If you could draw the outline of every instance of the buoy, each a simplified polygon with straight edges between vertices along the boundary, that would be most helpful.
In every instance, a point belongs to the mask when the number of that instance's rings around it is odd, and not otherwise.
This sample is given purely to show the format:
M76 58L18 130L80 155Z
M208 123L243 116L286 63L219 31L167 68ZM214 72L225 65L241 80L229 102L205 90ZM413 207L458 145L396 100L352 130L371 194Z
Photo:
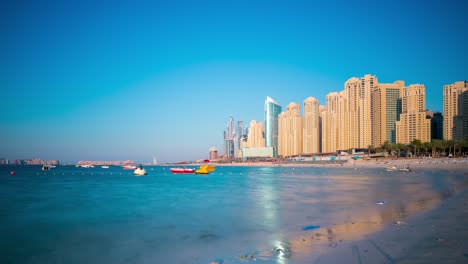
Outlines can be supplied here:
M10 175L15 175L15 172L14 171L10 171Z

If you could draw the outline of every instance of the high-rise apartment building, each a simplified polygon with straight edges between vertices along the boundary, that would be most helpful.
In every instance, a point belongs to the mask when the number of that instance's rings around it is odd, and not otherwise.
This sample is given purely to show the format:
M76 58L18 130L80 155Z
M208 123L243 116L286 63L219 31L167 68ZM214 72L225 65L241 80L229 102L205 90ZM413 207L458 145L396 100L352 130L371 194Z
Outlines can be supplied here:
M417 139L424 143L425 142L430 142L431 138L430 123L430 119L426 119L426 99L425 86L420 84L413 84L403 89L402 96L402 112L399 121L396 121L396 143L408 144Z
M303 120L301 116L299 104L293 102L288 105L286 111L280 114L278 120L279 133L278 134L278 154L284 157L287 156L297 155L303 153L302 149L303 145Z
M328 94L326 98L326 107L325 111L321 112L322 124L322 152L335 152L338 150L344 150L349 148L348 121L348 107L345 90L340 92L333 92Z
M347 136L347 146L342 146L345 148L367 148L372 143L371 106L371 94L378 86L378 81L376 77L368 74L361 78L352 77L345 84L344 90L347 102Z
M429 110L427 111L426 112L426 118L430 119L431 121L431 140L434 140L439 139L439 140L443 139L443 117L442 113L438 112L434 113L430 110Z
M322 116L326 113L326 106L320 105L319 108L319 140L318 138L319 144L319 153L322 153L322 141L323 133L322 135L323 129L323 120Z
M361 96L361 79L354 77L345 82L345 94L348 100L348 110L347 115L348 127L345 135L348 139L348 146L345 146L345 148L359 148L359 140L361 132L360 130L359 123L360 119L359 116L361 101L360 94Z
M308 97L304 102L304 116L303 121L304 125L303 132L303 153L318 153L320 150L320 126L319 128L320 123L319 118L320 116L319 103L317 99L313 97Z
M249 132L246 145L243 147L250 148L263 148L265 145L264 130L263 123L252 120L250 124Z
M278 149L278 117L281 112L281 107L276 101L269 97L267 97L265 103L264 107L265 117L265 147L274 147L275 157Z
M444 118L443 133L443 138L447 140L457 139L462 139L466 136L468 136L468 94L468 81L460 81L449 85L445 85L443 93L444 107L443 114Z
M458 102L459 106L458 107L459 112L458 116L455 117L453 130L454 140L462 140L468 137L468 91L464 91L464 92L460 94Z
M361 132L359 140L359 148L366 148L372 144L372 99L371 95L374 90L378 88L378 82L377 77L369 74L368 74L361 78L361 93L360 95L361 105L359 109L359 128Z
M404 86L404 81L396 81L393 83L388 84L380 83L377 88L372 91L372 132L372 145L377 147L382 145L386 141L392 143L396 143L396 122L399 118L401 113L401 98Z

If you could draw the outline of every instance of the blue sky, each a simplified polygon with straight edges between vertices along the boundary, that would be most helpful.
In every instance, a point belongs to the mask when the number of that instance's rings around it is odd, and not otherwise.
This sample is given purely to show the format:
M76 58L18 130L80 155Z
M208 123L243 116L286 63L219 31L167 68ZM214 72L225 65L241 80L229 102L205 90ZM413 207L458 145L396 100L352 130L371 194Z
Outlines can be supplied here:
M253 119L263 121L263 104L266 96L272 97L284 107L292 101L300 103L309 96L314 96L323 104L327 93L343 89L344 82L351 77L372 73L382 82L404 80L407 84L420 83L427 85L427 109L442 111L442 85L468 79L468 41L467 4L463 1L334 1L3 1L0 5L0 85L1 89L0 156L10 159L31 158L57 159L68 162L84 159L112 160L130 159L142 162L151 161L153 153L162 162L206 158L211 145L222 150L222 135L230 115L247 123Z

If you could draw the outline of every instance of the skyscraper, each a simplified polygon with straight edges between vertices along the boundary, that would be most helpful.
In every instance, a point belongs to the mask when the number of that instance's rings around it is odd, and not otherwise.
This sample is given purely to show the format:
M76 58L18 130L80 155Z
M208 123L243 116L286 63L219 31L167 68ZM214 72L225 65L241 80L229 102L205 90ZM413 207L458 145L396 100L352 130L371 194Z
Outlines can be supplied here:
M234 155L237 157L241 157L242 154L240 150L241 148L241 140L244 135L246 129L243 123L243 121L239 120L237 123L235 130L233 134L234 150Z
M303 132L303 153L318 153L320 150L320 135L319 130L320 118L319 103L317 99L313 97L308 97L304 102L304 116L303 121L304 125Z
M378 87L378 82L377 77L369 74L368 74L361 78L361 92L360 97L359 120L359 129L361 132L359 135L359 143L358 147L362 148L366 148L372 144L372 100L371 96L372 92Z
M368 74L361 78L354 77L345 82L344 91L347 105L347 109L346 113L347 117L346 123L346 131L345 135L347 138L345 146L340 146L340 148L366 148L372 143L371 104L371 94L378 86L378 81L376 77Z
M319 108L319 143L319 153L323 152L322 141L323 133L322 135L323 129L323 116L325 112L326 114L326 107L322 105L320 105Z
M348 139L349 141L348 132L348 116L346 94L344 90L340 92L333 92L328 94L326 98L326 109L321 113L322 119L322 152L333 152L340 150L348 149Z
M287 156L296 155L303 153L302 149L303 145L303 122L300 111L300 106L296 103L292 102L287 106L287 110L279 115L278 122L279 131L278 136L278 154L283 156L283 157Z
M426 112L426 118L430 118L431 122L431 140L434 140L439 139L439 140L443 139L443 117L442 113L438 112L434 113L430 110L429 110L427 111Z
M377 88L373 90L372 95L372 145L377 147L382 145L385 141L389 141L391 143L396 143L396 121L399 120L401 109L401 98L404 86L404 81L395 81L394 83L386 84L380 83Z
M265 103L264 107L265 117L265 147L274 147L275 156L278 149L278 117L281 112L281 107L276 101L269 97L267 97Z
M443 134L443 138L447 140L457 139L461 139L468 135L468 115L467 111L468 105L467 97L468 89L468 81L460 81L449 85L445 85L443 89L444 111L443 115L444 117ZM464 127L466 128L464 133Z
M345 82L345 94L348 101L348 109L347 116L348 126L345 135L348 139L348 146L345 146L345 148L356 148L360 147L359 141L360 135L364 131L360 132L360 119L359 117L361 101L361 79L354 77Z
M226 129L224 133L224 149L226 158L233 158L234 156L234 138L233 140L234 132L234 128L233 126L234 120L232 116L230 116L227 124Z
M408 144L417 139L424 143L425 142L430 142L431 138L430 123L430 119L426 119L426 109L425 86L420 84L413 84L403 89L402 96L402 112L399 121L396 121L396 143Z

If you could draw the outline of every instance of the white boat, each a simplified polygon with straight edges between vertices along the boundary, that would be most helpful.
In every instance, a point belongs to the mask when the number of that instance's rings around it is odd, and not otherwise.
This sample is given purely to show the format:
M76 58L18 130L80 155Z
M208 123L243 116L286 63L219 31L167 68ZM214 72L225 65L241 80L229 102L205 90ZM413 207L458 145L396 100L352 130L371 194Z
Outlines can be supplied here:
M133 170L137 168L135 165L127 164L129 165L124 165L123 164L122 169L127 170Z
M102 165L101 168L106 169L110 168L109 167L108 165Z
M395 166L391 166L393 167L388 167L387 166L386 171L398 171L399 169Z
M50 170L51 167L47 164L43 164L42 169L43 171L48 170Z
M146 170L144 169L143 168L141 164L140 165L138 169L137 167L134 171L134 175L137 176L143 176L147 174Z

